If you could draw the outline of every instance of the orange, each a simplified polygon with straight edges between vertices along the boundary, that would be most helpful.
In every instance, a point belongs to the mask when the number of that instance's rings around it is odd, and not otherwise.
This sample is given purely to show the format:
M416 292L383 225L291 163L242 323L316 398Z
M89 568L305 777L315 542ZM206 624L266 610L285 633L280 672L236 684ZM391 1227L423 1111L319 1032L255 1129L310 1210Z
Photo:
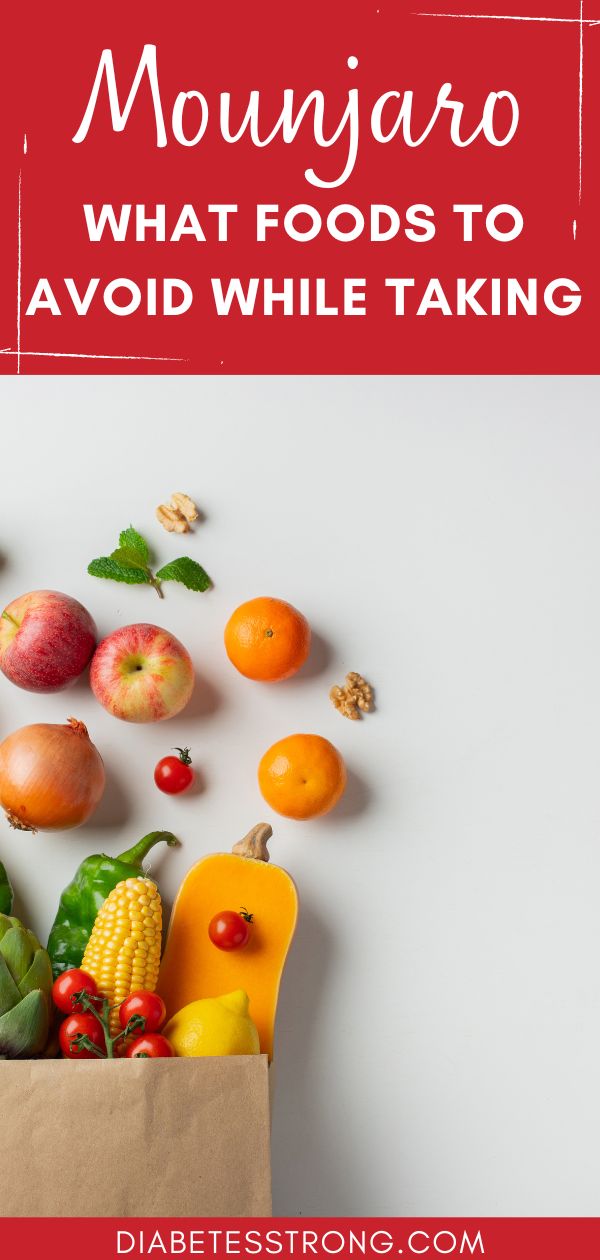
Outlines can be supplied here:
M326 738L312 734L295 734L274 743L263 756L258 769L259 787L267 803L277 812L287 817L302 820L315 817L331 810L342 796L346 783L346 768L340 753Z
M226 651L233 664L246 677L260 681L278 681L289 677L299 669L307 658L310 647L310 627L305 617L295 608L283 600L267 597L259 597L241 604L234 612L227 623L224 634Z

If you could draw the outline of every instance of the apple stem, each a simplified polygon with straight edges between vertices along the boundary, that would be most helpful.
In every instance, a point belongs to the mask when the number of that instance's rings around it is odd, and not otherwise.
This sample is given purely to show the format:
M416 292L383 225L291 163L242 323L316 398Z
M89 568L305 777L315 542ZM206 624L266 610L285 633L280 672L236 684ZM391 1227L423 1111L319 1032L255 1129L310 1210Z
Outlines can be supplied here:
M151 584L155 590L159 598L163 599L164 595L162 591L160 584L155 577L151 579Z

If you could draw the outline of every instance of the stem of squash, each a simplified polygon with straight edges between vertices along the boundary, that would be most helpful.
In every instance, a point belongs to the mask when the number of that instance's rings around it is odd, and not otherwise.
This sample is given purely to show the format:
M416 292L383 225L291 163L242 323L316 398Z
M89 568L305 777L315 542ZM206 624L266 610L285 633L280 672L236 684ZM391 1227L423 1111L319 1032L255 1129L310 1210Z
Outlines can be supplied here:
M233 846L232 852L238 856L268 862L270 858L266 842L272 837L272 829L269 824L259 823L252 828L242 840Z

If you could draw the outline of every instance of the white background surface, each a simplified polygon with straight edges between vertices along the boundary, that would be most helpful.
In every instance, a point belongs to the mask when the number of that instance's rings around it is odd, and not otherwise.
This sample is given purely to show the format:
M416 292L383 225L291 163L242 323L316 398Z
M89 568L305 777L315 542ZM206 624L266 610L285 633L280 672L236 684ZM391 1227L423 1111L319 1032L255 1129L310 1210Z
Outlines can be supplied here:
M32 588L49 587L72 593L90 608L103 634L124 623L151 619L172 629L191 650L200 681L183 718L151 728L120 723L101 710L84 684L57 696L34 697L0 679L0 735L29 721L82 717L106 760L110 786L93 823L68 835L29 837L0 828L0 850L18 890L18 908L42 934L51 924L60 891L87 852L118 853L151 828L172 827L184 843L152 865L167 900L194 859L230 845L261 817L274 822L273 859L294 873L303 911L279 1006L274 1152L275 1211L279 1214L597 1214L600 1210L598 1050L600 1029L600 592L600 387L597 379L250 378L58 378L2 380L1 603ZM344 803L325 820L302 824L271 816L256 787L256 764L271 741L300 729L330 736L346 757L352 778ZM230 667L222 646L223 625L238 602L264 592L289 599L307 614L317 637L313 657L298 679L271 687L247 682ZM86 563L116 545L118 531L132 521L152 542L162 562L186 550L206 566L217 586L208 596L169 586L162 604L151 589L121 587L87 577ZM152 766L172 744L190 744L206 790L189 799L169 800L153 788ZM377 687L378 713L354 725L333 711L326 692L350 668L363 672ZM166 535L154 520L154 506L176 488L197 498L208 519L190 540Z

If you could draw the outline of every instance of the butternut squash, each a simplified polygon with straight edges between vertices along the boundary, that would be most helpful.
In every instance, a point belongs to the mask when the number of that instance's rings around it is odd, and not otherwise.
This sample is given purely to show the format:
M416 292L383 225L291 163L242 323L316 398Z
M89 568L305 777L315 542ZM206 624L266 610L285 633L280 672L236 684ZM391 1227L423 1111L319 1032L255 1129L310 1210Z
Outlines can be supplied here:
M197 862L185 876L174 904L157 988L166 1004L168 1018L191 1002L240 989L246 990L250 1000L250 1014L259 1032L261 1051L272 1058L275 1020L279 987L287 953L293 937L297 916L297 892L292 878L280 867L269 864L267 841L273 833L269 824L258 824L228 853L210 855ZM214 915L224 910L238 910L244 906L254 917L250 941L242 948L223 952L209 939L208 926Z

